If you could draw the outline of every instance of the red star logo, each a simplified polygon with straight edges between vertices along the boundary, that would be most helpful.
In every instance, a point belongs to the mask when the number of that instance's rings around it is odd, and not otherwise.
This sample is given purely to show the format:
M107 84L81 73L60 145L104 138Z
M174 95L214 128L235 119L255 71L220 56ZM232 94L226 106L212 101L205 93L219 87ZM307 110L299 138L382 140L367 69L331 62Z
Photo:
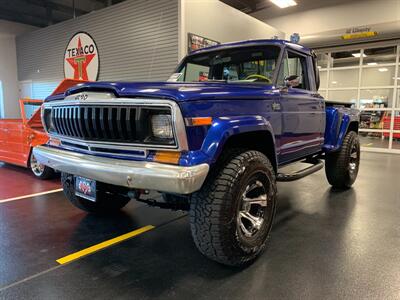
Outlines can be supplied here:
M80 38L78 38L78 45L77 47L78 51L78 55L74 57L70 58L66 58L66 59L70 65L71 65L74 70L74 75L73 79L77 79L88 80L87 68L90 63L95 56L97 54L84 54Z

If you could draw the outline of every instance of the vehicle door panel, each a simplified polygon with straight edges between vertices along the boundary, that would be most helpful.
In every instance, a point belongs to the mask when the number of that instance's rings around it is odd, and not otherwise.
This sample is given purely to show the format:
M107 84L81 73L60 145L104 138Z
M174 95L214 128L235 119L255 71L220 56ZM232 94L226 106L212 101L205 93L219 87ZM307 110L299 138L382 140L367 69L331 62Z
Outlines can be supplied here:
M322 100L316 92L311 90L316 88L313 85L314 76L307 71L309 69L307 57L301 56L301 59L304 59L302 67L303 72L308 72L307 74L301 74L303 81L299 87L285 87L281 89L281 95L280 100L282 115L282 126L283 130L280 142L281 146L280 150L279 161L283 163L298 159L320 151L323 143L323 135L324 125L323 118L325 117Z

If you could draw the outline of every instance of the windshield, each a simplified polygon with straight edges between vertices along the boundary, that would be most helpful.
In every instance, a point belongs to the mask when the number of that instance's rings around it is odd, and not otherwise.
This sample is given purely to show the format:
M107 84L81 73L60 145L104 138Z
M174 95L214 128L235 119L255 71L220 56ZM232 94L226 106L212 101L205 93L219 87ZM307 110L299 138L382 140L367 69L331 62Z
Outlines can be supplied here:
M185 82L195 82L222 81L232 83L244 83L242 82L255 83L272 84L274 72L278 62L280 48L275 46L265 46L261 47L255 47L228 49L188 56L178 68L175 74L170 77L170 81Z
M27 120L31 118L41 106L41 103L33 102L25 102L24 105L24 109L25 117Z

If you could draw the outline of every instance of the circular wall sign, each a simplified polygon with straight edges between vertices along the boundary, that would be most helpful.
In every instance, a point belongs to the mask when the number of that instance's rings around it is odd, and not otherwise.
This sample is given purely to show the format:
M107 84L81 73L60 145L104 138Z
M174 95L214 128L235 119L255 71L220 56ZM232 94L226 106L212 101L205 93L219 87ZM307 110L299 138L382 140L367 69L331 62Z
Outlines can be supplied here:
M78 32L71 38L69 42L65 51L64 58L64 77L66 78L86 80L92 81L96 81L98 77L99 71L99 56L97 47L94 41L91 36L86 33L82 32Z

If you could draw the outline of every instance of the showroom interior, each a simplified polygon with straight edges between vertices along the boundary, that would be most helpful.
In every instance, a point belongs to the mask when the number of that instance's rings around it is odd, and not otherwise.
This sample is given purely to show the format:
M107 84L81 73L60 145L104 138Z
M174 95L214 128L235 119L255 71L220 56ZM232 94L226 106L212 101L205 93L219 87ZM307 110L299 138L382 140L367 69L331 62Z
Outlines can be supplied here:
M400 232L398 220L400 209L399 171L400 161L400 0L14 0L0 2L0 299L110 299L339 299L400 299Z

